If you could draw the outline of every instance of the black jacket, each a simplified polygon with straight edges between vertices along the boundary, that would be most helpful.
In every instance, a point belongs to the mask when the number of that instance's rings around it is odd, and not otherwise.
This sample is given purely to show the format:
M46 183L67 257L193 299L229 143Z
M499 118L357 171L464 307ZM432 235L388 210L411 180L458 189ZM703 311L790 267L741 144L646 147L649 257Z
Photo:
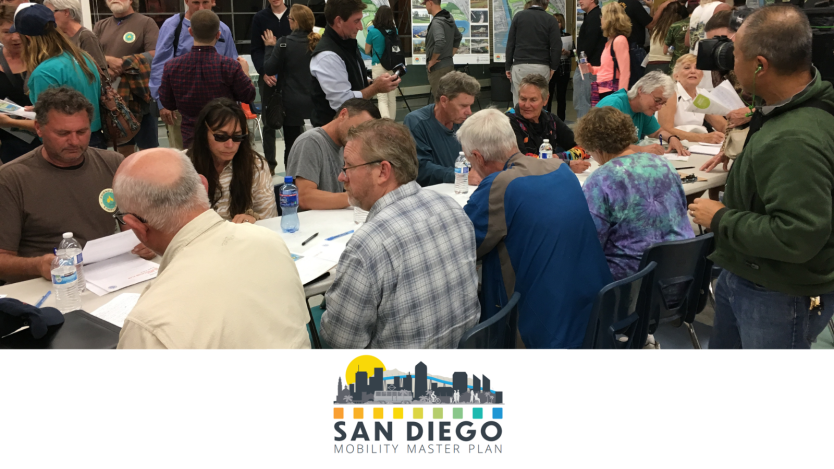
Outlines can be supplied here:
M601 7L597 6L589 12L586 12L584 20L577 37L577 45L576 49L578 54L584 51L586 53L589 63L597 67L601 65L601 56L604 50L607 39L603 35L601 25Z
M360 91L368 86L367 75L367 70L361 56L355 39L343 39L328 25L312 56L326 51L335 52L345 64L349 82L353 91ZM331 121L335 115L335 110L331 108L325 92L316 78L311 76L313 109L311 121L314 126L319 127Z
M566 151L576 146L573 131L555 115L542 109L538 124L533 124L522 116L518 106L506 112L517 139L518 146L520 153L538 155L540 146L546 137L553 148L554 156L558 153Z
M306 32L297 29L283 40L279 40L276 47L266 46L266 57L264 61L264 69L267 75L278 75L278 81L283 91L283 100L285 111L285 124L291 126L302 126L304 119L312 118L312 82L310 70L310 62L312 54L308 47L309 43Z
M549 65L551 70L558 70L560 62L562 45L560 27L557 19L538 6L534 6L519 12L512 19L506 46L506 70L510 71L513 64L540 64Z
M251 47L250 51L252 60L259 75L264 75L264 70L265 48L262 35L266 29L271 30L276 39L288 35L292 32L289 23L289 8L287 8L279 21L270 8L267 8L255 14L252 21L251 30Z

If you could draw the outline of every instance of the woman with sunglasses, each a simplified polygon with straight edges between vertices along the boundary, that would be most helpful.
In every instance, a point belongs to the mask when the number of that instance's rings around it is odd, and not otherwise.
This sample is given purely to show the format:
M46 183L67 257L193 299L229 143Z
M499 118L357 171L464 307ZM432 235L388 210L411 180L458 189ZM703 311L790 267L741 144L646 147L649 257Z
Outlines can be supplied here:
M207 179L209 199L212 207L222 218L237 223L253 223L258 220L278 216L271 173L264 158L253 150L244 112L238 104L227 98L219 98L210 102L200 113L195 124L195 136L191 147L187 153L191 159L197 172Z

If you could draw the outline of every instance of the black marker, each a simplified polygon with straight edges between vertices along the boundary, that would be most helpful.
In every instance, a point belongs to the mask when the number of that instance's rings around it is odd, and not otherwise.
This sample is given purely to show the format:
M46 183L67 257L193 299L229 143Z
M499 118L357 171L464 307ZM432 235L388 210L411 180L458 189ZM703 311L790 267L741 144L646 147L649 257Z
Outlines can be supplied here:
M316 233L308 238L308 239L303 242L302 241L302 246L306 245L309 241L313 240L314 238L318 236L319 233L318 232Z

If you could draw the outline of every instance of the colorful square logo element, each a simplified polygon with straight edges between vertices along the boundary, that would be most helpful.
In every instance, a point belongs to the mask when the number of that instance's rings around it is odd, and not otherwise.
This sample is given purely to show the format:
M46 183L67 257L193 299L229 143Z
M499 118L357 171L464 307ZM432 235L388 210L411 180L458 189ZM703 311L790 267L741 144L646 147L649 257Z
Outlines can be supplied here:
M493 419L495 420L502 419L503 417L503 408L497 407L495 407L491 410L493 410Z
M373 411L373 418L376 419L382 419L383 417L383 408L374 408Z
M396 419L403 419L403 408L394 408L393 411L393 418Z
M413 411L413 419L423 419L423 408L414 408Z
M483 408L473 408L473 419L483 419Z
M341 420L345 419L344 418L344 409L342 408L334 408L334 419Z
M463 417L463 409L461 408L453 408L453 419L462 419Z
M436 419L442 419L443 417L443 408L433 408L433 418Z
M356 408L354 408L354 419L363 419L363 412L364 408L358 407Z

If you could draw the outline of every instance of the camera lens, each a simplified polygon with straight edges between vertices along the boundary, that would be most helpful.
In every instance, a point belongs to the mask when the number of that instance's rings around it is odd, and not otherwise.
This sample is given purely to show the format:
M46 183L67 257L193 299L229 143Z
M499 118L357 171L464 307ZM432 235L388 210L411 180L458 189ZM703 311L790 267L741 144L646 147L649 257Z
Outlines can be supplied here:
M725 71L733 70L734 66L734 43L730 41L725 42L720 42L714 50L714 62L717 66L717 69Z

